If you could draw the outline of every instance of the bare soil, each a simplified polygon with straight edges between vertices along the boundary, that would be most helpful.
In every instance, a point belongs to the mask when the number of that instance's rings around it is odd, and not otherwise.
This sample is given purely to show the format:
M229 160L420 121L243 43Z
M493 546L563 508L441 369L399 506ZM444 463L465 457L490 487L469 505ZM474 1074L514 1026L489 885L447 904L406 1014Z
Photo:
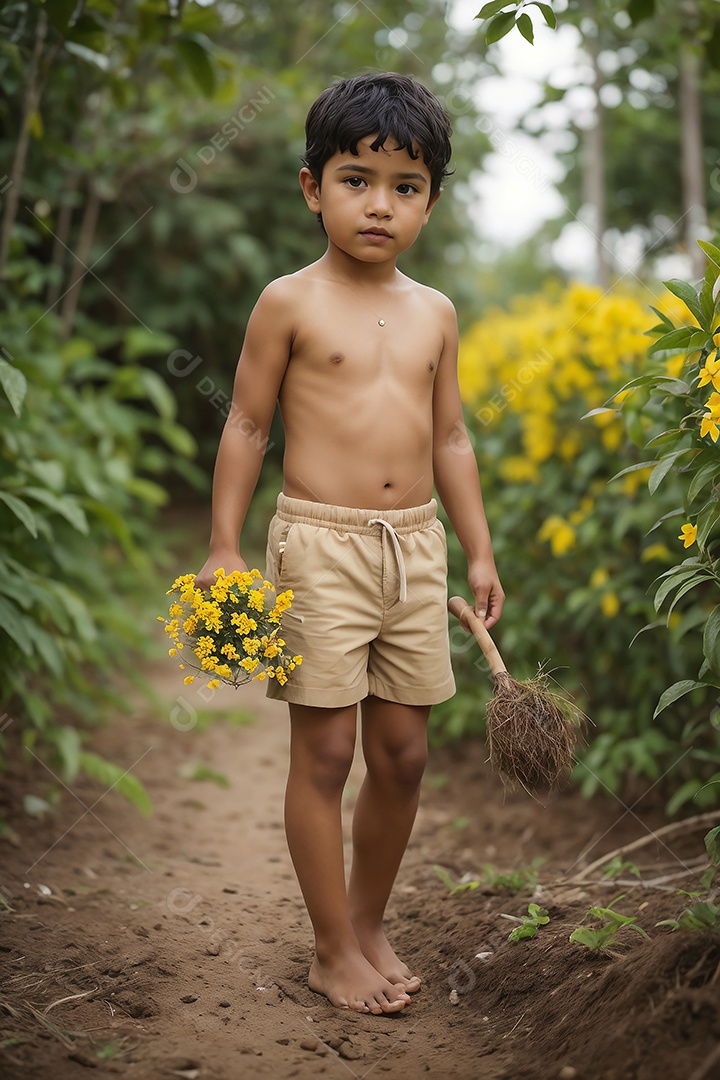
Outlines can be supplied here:
M666 823L658 806L641 799L629 808L608 796L586 801L571 789L541 805L523 793L507 796L487 766L481 742L433 751L415 830L388 911L389 937L425 983L403 1014L382 1018L339 1011L306 987L312 934L285 845L281 814L289 734L284 706L266 700L260 686L220 690L206 707L217 720L201 724L191 710L201 707L168 664L150 673L164 704L153 711L146 706L93 734L92 749L129 768L146 784L155 808L148 820L114 791L82 779L70 785L57 812L35 820L22 811L22 795L59 781L28 755L4 778L3 812L16 832L1 843L0 1073L9 1078L117 1076L152 1080L375 1076L412 1080L424 1076L497 1080L708 1080L720 1076L720 937L707 932L672 932L654 925L685 906L673 887L691 888L698 878L686 875L655 886L573 881L597 857ZM604 904L622 893L617 909L636 917L651 939L626 930L616 948L593 952L567 939L592 904ZM703 828L689 828L647 844L632 855L647 882L681 872L702 854ZM432 867L440 864L455 878L482 875L483 863L507 872L543 857L539 886L512 895L498 884L450 895ZM551 920L533 939L512 944L506 936L532 899L548 908ZM230 786L183 776L197 761L226 776ZM346 807L349 817L363 768L359 760L348 784ZM254 723L239 724L226 717L227 710L252 710Z

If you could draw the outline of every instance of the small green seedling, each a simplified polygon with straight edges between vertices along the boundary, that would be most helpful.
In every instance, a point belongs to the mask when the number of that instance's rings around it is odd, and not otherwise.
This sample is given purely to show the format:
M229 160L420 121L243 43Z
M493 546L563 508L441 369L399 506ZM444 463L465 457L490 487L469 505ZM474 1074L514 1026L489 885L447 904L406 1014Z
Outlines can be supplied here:
M512 895L526 888L533 890L537 886L539 878L538 868L545 860L541 856L534 859L529 866L519 868L506 873L498 872L492 864L488 863L483 864L483 885L490 888L502 888Z
M203 763L188 763L179 769L179 775L184 779L196 781L211 781L224 788L230 788L230 779L224 774Z
M668 926L674 931L679 929L688 930L703 930L710 929L720 933L720 905L707 901L700 901L681 913L678 919L672 919L662 920L654 925L659 926Z
M716 826L706 834L704 839L708 858L708 866L701 878L702 890L691 891L677 890L681 894L694 898L706 894L704 900L699 900L681 913L677 919L669 919L658 922L655 926L669 926L672 930L683 929L687 930L710 929L720 933L720 905L714 902L716 891L711 895L710 891L716 876L720 870L720 826Z
M603 867L602 876L603 879L612 879L626 871L640 879L640 871L636 864L630 861L623 861L621 855L617 855L612 859Z
M464 883L459 883L455 882L445 869L438 865L434 865L433 870L447 888L451 896L459 892L476 889L480 883L479 881L472 881Z
M583 944L591 951L611 947L619 944L618 933L624 929L631 929L646 937L650 937L643 928L637 925L637 918L623 915L613 910L613 905L625 897L623 893L605 907L594 906L589 909L586 916L598 919L601 925L596 928L581 926L575 929L569 937L569 941Z
M508 940L514 942L529 938L536 936L539 927L548 924L550 920L548 911L533 902L528 905L528 914L520 917L520 925L516 926L508 935Z

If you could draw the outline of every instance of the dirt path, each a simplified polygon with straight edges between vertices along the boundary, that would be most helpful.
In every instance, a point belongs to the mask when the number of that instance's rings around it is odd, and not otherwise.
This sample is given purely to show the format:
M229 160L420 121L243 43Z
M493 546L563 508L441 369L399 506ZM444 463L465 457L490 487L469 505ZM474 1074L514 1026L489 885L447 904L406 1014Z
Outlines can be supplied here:
M151 675L165 704L154 714L146 708L95 734L94 749L138 774L153 797L154 815L145 820L118 795L85 781L75 783L57 815L35 822L18 810L22 793L52 779L39 764L10 774L6 801L19 846L3 843L2 988L0 992L0 1069L7 1078L114 1076L200 1080L374 1076L410 1080L423 1076L520 1080L658 1080L707 1080L720 1074L720 948L713 934L671 934L653 928L656 921L680 910L676 894L654 889L551 884L589 860L663 822L657 810L637 804L629 813L612 800L583 801L571 791L544 808L519 795L505 800L478 744L434 753L416 827L389 909L389 935L426 982L410 1008L395 1017L370 1017L337 1011L305 986L312 938L284 841L281 804L288 757L285 706L266 701L261 686L219 690L209 705L179 691L176 672L162 665ZM510 945L505 915L526 912L531 890L512 895L499 886L449 895L431 867L442 864L456 879L490 861L504 871L527 864L544 856L536 899L550 910L551 922L531 941ZM606 902L625 890L621 911L637 916L654 940L627 933L627 947L597 955L567 941L591 903ZM677 870L702 851L702 831L666 847L657 840L637 854L646 877ZM252 709L257 722L244 725L221 719L209 724L191 711L199 706L219 718L226 709ZM197 762L226 775L230 786L185 777ZM348 786L347 809L351 810L361 766L358 761Z

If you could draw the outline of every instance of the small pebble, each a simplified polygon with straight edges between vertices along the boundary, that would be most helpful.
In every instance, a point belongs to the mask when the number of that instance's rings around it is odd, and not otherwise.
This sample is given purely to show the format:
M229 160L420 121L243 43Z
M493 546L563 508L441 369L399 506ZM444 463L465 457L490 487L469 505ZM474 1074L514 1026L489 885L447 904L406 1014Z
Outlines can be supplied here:
M572 1066L567 1065L562 1067L558 1075L559 1080L574 1080L578 1074L578 1070Z
M317 1040L312 1037L304 1037L300 1042L300 1048L306 1050L314 1052L317 1046Z
M450 1004L455 1005L459 1005L459 996L457 990L453 989L450 993L449 998Z
M192 1003L196 1002L199 998L195 995L189 994L184 996L180 999L182 1003Z

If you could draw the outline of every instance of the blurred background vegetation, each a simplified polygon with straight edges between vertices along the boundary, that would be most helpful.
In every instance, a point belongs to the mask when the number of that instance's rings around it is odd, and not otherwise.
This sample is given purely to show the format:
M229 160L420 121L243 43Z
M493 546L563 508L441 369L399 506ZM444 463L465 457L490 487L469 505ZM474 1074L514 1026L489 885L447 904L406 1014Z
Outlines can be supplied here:
M0 753L16 730L70 780L81 768L108 783L121 774L83 749L88 728L123 709L127 679L142 684L138 657L153 655L152 616L163 609L170 574L205 561L211 471L247 317L266 282L321 256L324 237L297 188L305 112L318 93L333 80L367 70L394 70L418 76L443 100L453 120L455 174L403 270L452 297L462 327L461 376L470 434L481 468L499 567L509 598L497 639L520 678L546 657L595 722L577 777L584 791L636 792L661 779L671 810L716 802L720 761L714 690L709 682L653 720L657 700L672 680L693 677L702 659L702 628L712 605L712 582L676 609L668 627L655 616L649 586L682 558L678 518L655 521L685 506L679 469L652 498L641 468L609 484L614 473L643 462L648 396L618 417L581 418L648 368L650 303L678 317L678 303L660 286L659 275L701 279L706 260L693 241L717 229L720 212L720 21L714 0L613 0L491 5L515 37L529 11L536 29L557 12L561 32L574 34L576 60L559 79L548 74L515 130L507 130L485 106L481 87L503 77L503 54L465 2L379 0L354 4L163 0L11 0L0 8L0 289ZM548 145L556 152L560 210L516 246L490 241L478 223L479 176L498 157L528 179L517 215L539 200L549 183L538 163ZM469 644L452 630L460 693L433 715L433 739L440 741L482 732L482 703L490 688ZM248 521L244 551L261 565L266 527L280 482L282 431L275 421L262 479ZM574 280L556 254L584 233L582 281ZM466 593L462 552L451 544L451 585ZM651 363L676 366L684 360L662 352Z

